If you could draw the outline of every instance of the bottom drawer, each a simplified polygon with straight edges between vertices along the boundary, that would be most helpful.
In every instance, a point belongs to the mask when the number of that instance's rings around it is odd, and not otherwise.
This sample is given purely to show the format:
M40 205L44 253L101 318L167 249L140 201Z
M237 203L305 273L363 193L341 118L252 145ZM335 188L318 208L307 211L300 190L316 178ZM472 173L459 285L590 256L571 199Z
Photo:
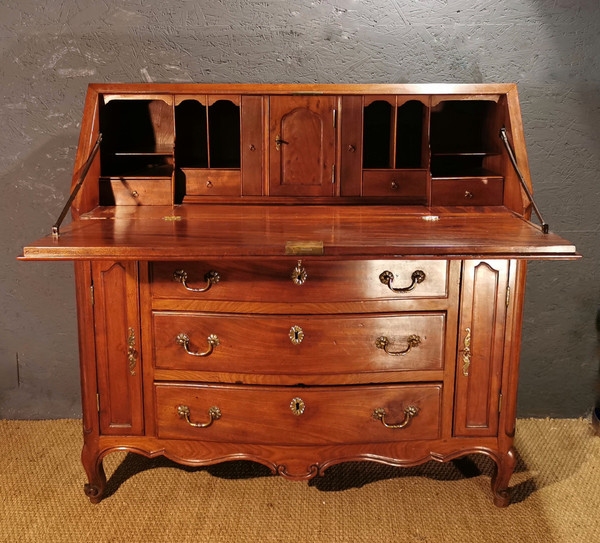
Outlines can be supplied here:
M237 443L276 444L301 444L367 443L437 439L440 434L442 384L423 384L327 387L261 387L213 385L164 384L155 385L158 437L168 439L185 439Z

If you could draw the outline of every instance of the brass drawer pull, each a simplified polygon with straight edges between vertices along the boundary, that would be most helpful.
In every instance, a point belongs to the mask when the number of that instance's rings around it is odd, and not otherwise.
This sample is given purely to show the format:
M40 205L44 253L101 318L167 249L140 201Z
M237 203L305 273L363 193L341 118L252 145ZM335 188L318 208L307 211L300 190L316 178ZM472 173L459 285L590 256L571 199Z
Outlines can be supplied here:
M213 351L214 347L218 346L220 342L219 338L214 334L209 335L207 339L209 347L207 351L203 352L196 352L190 351L189 347L190 339L188 335L184 333L179 333L175 340L177 344L183 346L187 354L194 356L201 357L205 357L210 355Z
M292 282L296 285L300 285L304 284L308 277L308 275L305 269L302 265L302 260L298 260L296 267L292 270L291 275Z
M210 426L216 420L220 419L222 415L220 410L218 406L213 406L209 408L208 413L210 418L207 423L195 423L191 422L190 417L190 408L186 405L179 405L177 408L177 412L180 417L185 418L186 422L191 426L197 428L206 428Z
M376 339L375 344L376 348L383 349L388 355L397 356L402 356L408 354L412 348L416 348L421 344L421 340L420 336L412 334L407 339L407 348L401 351L391 351L387 349L390 343L389 339L385 336L382 336Z
M173 275L174 281L179 282L183 285L186 290L193 292L204 292L209 290L212 286L220 281L220 276L218 272L214 271L210 271L205 274L204 278L206 282L206 286L201 288L193 288L187 285L187 281L188 275L186 271L182 269L180 270L176 270Z
M409 406L404 409L404 414L405 416L404 420L397 424L390 424L386 423L385 419L386 413L384 408L379 408L375 409L372 415L375 420L380 420L385 427L391 429L402 429L408 426L413 417L414 417L418 414L419 410L416 406Z
M406 287L401 287L395 288L391 285L394 279L394 274L390 271L386 270L379 275L380 282L388 286L390 290L396 293L403 292L408 292L413 290L417 284L422 283L426 278L426 274L421 270L416 270L412 273L411 277L412 281L410 285Z

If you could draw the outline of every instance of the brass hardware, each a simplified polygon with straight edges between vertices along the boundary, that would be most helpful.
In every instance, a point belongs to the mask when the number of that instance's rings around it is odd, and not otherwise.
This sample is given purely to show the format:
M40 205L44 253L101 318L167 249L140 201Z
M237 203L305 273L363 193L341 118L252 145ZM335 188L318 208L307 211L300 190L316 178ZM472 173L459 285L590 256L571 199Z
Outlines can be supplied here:
M392 181L391 184L391 189L393 190L397 190L399 187L398 183L396 181Z
M93 283L90 287L90 297L91 305L94 306L95 302L94 290L94 286Z
M335 128L337 124L337 111L338 110L334 109L332 111L332 118L333 116L332 123L333 127Z
M423 220L430 222L440 221L440 217L439 216L431 215L426 215L428 216L423 216L422 219Z
M350 144L347 149L348 151L349 152L354 153L356 150L356 146L352 144Z
M129 331L128 340L127 339L128 345L128 353L129 371L132 376L136 375L135 374L135 368L137 360L137 352L135 348L135 333L134 329L130 327L128 330Z
M96 396L96 403L97 411L100 412L100 400L99 393L97 393Z
M416 270L412 273L411 277L412 283L407 287L401 287L395 288L391 285L394 279L394 274L390 271L386 270L379 275L380 282L388 286L390 290L397 293L402 292L408 292L413 290L417 284L422 283L426 278L426 274L421 270Z
M549 233L549 225L544 221L540 211L533 198L533 196L518 166L514 152L510 143L508 140L506 128L502 126L499 135L505 146L510 160L515 171L519 179L521 186L527 195L528 198L532 205L534 211L538 217L541 224L542 231L545 235Z
M173 215L169 216L165 216L161 218L164 220L167 221L179 221L183 218L180 216Z
M209 179L206 183L206 187L208 188L212 188L213 186L213 184L211 180Z
M465 329L466 334L464 339L463 346L462 354L463 360L463 366L462 371L464 376L469 376L469 369L471 362L472 353L471 352L471 331L469 327Z
M498 411L500 414L502 407L502 401L503 397L501 392L499 395Z
M302 328L296 325L292 326L289 332L289 336L292 343L296 345L301 343L303 340L305 336L304 332Z
M173 275L174 281L182 283L185 289L192 292L204 292L209 290L212 286L220 281L220 276L218 272L212 270L208 272L203 276L206 282L206 286L199 288L193 288L188 286L187 282L188 275L186 271L182 270L176 270Z
M214 406L210 407L208 411L209 417L209 421L206 423L195 423L191 422L190 417L190 408L185 405L179 405L177 408L177 413L180 417L185 418L186 422L191 426L197 428L206 428L210 426L214 421L220 419L222 415L221 411L218 406Z
M208 356L213 352L214 348L220 345L220 341L218 337L214 334L209 335L207 339L208 345L208 350L204 352L196 352L190 351L189 347L190 339L188 335L184 333L179 333L174 341L179 345L183 346L187 354L194 356L200 357L204 357Z
M473 194L469 191L467 189L464 194L465 198L470 199L474 198L473 197Z
M131 192L131 196L134 198L138 198L139 194L139 193L135 190Z
M508 307L510 303L510 299L511 293L510 286L507 286L505 302L506 307Z
M58 238L60 235L60 227L81 187L82 186L100 148L100 144L102 140L102 133L100 133L82 168L77 181L70 194L58 218L52 227L51 231L53 238Z
M407 354L414 348L418 347L421 343L421 338L417 335L412 334L407 339L407 348L401 351L391 351L387 349L390 343L389 339L385 336L378 337L375 342L375 346L379 349L383 349L388 355L397 356L402 356Z
M335 164L336 163L332 164L331 181L332 184L336 183L335 182Z
M306 271L304 267L302 267L302 261L298 260L296 267L292 270L291 275L292 282L297 285L301 285L304 284L308 276Z
M303 414L305 410L305 402L301 399L302 398L296 397L291 400L290 407L291 410L294 415L299 416Z
M323 255L324 251L323 241L287 241L285 245L285 254L288 255L300 256L303 255Z
M412 418L418 414L419 410L416 406L409 406L404 409L404 413L405 417L403 421L397 424L390 424L386 423L385 419L386 413L384 408L379 408L375 409L372 415L373 418L381 421L383 425L387 428L394 429L402 429L408 426Z
M275 139L276 149L278 151L280 151L281 145L282 144L289 144L289 142L282 139L281 138L280 134L277 134Z

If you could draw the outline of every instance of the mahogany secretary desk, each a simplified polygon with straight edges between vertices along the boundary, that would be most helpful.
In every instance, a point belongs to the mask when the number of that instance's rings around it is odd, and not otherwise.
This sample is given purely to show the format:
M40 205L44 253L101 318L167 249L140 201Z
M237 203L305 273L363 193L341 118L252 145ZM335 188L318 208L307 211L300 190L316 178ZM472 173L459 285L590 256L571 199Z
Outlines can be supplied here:
M186 465L204 465L234 459L251 459L292 480L310 479L338 462L365 459L405 467L430 460L447 461L469 453L486 453L498 466L492 485L494 504L504 506L509 503L508 484L516 462L513 444L526 259L577 259L575 246L530 221L533 200L516 85L295 85L91 84L87 94L70 200L73 222L61 230L58 220L51 235L25 247L22 260L74 260L75 268L83 406L85 492L94 504L103 498L106 480L101 461L110 451L127 450L149 456L163 455Z

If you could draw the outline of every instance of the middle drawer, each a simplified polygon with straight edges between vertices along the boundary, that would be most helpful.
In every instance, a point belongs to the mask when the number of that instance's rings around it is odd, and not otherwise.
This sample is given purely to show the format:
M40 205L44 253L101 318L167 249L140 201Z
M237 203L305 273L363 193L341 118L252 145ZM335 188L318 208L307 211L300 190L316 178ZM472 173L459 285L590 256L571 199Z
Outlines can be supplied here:
M153 312L153 322L155 367L162 369L277 374L314 374L425 370L439 370L443 368L445 312L362 315L253 315L198 313Z

